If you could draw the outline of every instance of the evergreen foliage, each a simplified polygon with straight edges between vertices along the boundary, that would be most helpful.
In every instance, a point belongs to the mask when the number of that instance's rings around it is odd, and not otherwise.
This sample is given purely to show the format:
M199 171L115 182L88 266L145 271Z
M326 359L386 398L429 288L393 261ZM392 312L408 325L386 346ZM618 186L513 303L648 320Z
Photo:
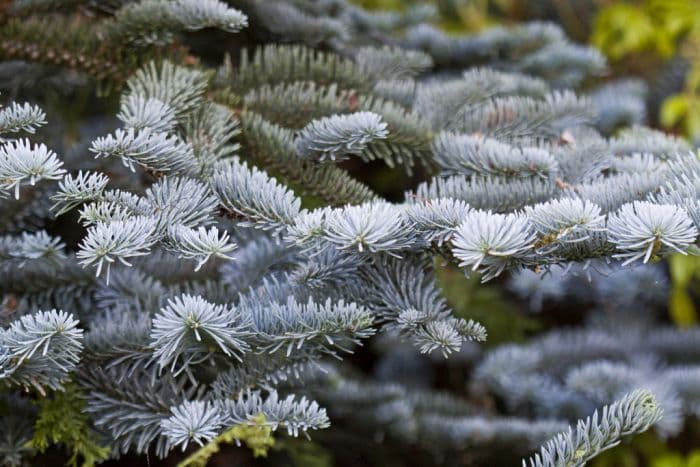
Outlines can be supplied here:
M437 282L441 270L461 270L486 282L509 276L509 287L536 305L567 295L567 280L576 274L595 276L596 298L615 296L621 308L632 310L650 298L615 294L615 279L595 275L606 266L624 275L672 254L698 254L700 221L700 160L683 141L638 125L634 100L622 113L599 95L571 90L606 67L599 52L570 43L556 24L533 23L466 36L448 36L428 25L419 9L393 15L371 13L344 1L162 0L115 2L24 0L3 8L0 57L72 68L110 86L120 99L109 128L83 138L77 150L51 151L56 138L37 131L48 119L36 105L10 103L0 111L0 378L3 399L38 400L39 413L27 411L32 427L0 409L0 462L19 466L29 455L25 440L41 452L51 443L63 444L86 465L127 454L162 458L187 451L181 465L204 465L225 443L246 444L257 456L267 453L277 437L296 437L329 428L337 420L420 448L437 457L464 451L488 465L505 452L524 458L552 437L526 466L579 466L623 437L653 427L663 434L677 434L685 416L699 416L698 329L669 329L638 316L633 330L620 334L619 313L570 331L554 330L527 343L495 346L478 361L469 357L488 336L488 327L452 309ZM412 356L406 365L430 359L474 365L470 382L503 405L502 414L448 393L403 382L362 377L348 358L370 340ZM368 163L413 178L400 201L356 178ZM210 51L224 62L216 71L184 50L199 50L194 31L222 38ZM650 353L658 359L637 365L634 360ZM610 137L616 125L635 125Z

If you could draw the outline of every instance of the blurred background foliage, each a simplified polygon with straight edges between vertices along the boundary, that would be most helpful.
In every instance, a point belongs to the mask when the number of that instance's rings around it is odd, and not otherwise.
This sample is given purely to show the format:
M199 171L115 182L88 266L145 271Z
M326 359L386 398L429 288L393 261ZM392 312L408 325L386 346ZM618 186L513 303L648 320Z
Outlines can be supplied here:
M652 98L662 95L661 102L653 102L656 112L651 115L657 124L673 131L684 134L694 140L700 137L700 102L697 97L700 90L700 0L648 0L626 1L602 0L437 0L430 2L415 0L358 0L357 3L371 9L406 9L413 5L429 3L435 6L438 14L434 22L447 32L475 32L497 24L508 24L531 20L544 20L557 22L565 28L569 36L581 42L588 42L600 49L608 58L610 65L609 77L633 75L641 77L653 84L664 88Z
M608 58L608 70L601 81L630 77L642 79L649 87L647 100L649 125L686 137L696 146L700 146L700 0L649 0L627 1L603 0L437 0L430 2L415 0L356 0L358 4L370 9L385 10L403 10L419 4L432 4L435 8L434 23L448 33L476 32L495 25L512 24L528 20L552 21L562 25L570 37L577 41L594 45ZM461 272L448 268L439 268L439 279L449 303L457 313L481 321L489 330L488 346L510 341L521 341L551 325L549 321L576 320L576 309L529 315L520 312L524 307L499 284L480 285L477 278L467 279ZM591 464L597 467L700 467L700 449L687 452L687 447L700 447L700 427L696 424L687 429L681 440L664 440L649 432L603 454ZM667 266L672 285L668 300L668 319L680 327L698 324L700 289L700 257L676 255L669 260ZM387 193L397 192L402 181L387 179L379 169L372 175L373 181L384 185Z

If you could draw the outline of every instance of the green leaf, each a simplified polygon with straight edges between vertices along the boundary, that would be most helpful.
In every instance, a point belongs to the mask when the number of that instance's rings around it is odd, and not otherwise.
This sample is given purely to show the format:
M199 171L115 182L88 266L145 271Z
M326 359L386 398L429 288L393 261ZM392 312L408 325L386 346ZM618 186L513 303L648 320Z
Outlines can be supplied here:
M670 275L674 286L680 286L684 287L688 285L694 276L700 272L700 258L678 254L670 257L669 260Z
M330 467L334 466L333 457L331 453L318 444L306 439L290 438L286 438L280 446L283 451L290 457L293 467Z
M695 140L700 134L700 107L695 99L691 103L685 120L684 131L687 136L692 140Z
M595 20L591 41L597 47L611 59L618 60L631 53L653 49L655 38L658 33L648 12L641 7L623 3L618 3L600 10Z
M673 454L668 454L655 458L652 462L651 467L686 467L687 465L685 461L681 455L677 453L671 453Z
M687 97L683 94L677 94L667 98L663 103L660 112L660 121L663 126L668 128L677 125L687 115L689 108L689 103Z
M677 325L683 327L690 326L697 323L697 315L692 297L684 287L674 287L671 292L669 304L669 311L672 321Z
M691 452L688 458L688 460L687 467L700 467L700 451L696 450L696 451Z

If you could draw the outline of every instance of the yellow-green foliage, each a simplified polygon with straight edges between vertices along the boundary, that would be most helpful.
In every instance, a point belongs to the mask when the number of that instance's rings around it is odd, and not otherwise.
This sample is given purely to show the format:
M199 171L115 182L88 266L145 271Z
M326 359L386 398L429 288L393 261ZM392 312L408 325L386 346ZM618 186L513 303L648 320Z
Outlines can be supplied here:
M660 121L663 126L669 128L678 127L686 136L696 139L700 134L700 102L699 98L700 88L700 63L693 61L691 68L686 76L684 89L683 92L669 96L662 105L660 113Z
M591 463L591 467L649 467L652 459L667 455L671 453L665 443L659 436L652 432L646 432L618 446L614 449L605 452L594 459Z
M210 458L220 450L222 444L230 444L236 442L244 442L246 446L252 450L255 457L266 457L269 449L274 446L275 441L272 435L272 430L270 426L266 424L265 418L263 414L259 414L247 423L233 426L222 433L203 446L177 465L180 467L205 467Z
M280 447L289 457L294 467L332 467L334 464L332 454L318 444L307 439L291 438L287 438L282 442Z
M692 64L682 92L668 97L662 105L659 117L661 124L667 128L677 128L692 139L700 136L700 101L698 97L700 90L700 57L698 53L700 42L700 0L649 0L641 2L617 2L602 9L597 15L591 40L594 45L601 49L611 60L616 61L640 54L654 54L662 58L668 58L679 52Z
M66 465L75 466L91 467L107 458L110 452L110 448L99 444L96 440L95 434L88 425L88 419L84 412L85 403L77 387L71 384L66 386L65 391L57 391L50 397L43 398L38 400L39 411L33 438L28 443L30 447L35 449L39 452L44 452L49 446L59 444L64 446L71 454Z
M669 259L670 272L673 285L671 292L669 304L669 311L674 322L681 326L689 326L697 323L697 315L694 302L690 293L693 287L697 288L700 277L700 259L695 256L674 255Z
M700 467L700 449L692 452L686 457L685 457L678 453L665 454L654 459L651 464L651 467Z
M612 60L619 60L631 54L652 52L668 58L674 54L679 40L692 26L698 13L694 11L700 3L694 0L650 0L642 2L617 2L600 10L595 20L591 41L596 46Z
M669 448L666 441L653 432L646 432L615 448L603 453L591 462L591 467L700 467L700 450L694 450L686 456Z

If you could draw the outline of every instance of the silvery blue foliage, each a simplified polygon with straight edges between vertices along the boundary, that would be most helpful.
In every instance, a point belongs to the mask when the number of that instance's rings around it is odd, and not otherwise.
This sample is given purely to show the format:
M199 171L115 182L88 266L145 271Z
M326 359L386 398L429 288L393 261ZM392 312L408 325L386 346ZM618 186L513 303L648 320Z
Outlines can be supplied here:
M254 10L264 24L265 28L277 38L282 41L298 41L313 46L317 46L324 42L344 41L349 38L346 24L330 16L317 16L308 14L305 10L289 2L272 0L268 2L261 2L255 5Z
M664 160L673 159L681 154L686 154L690 151L690 147L687 142L682 139L642 125L636 125L621 131L614 137L610 139L610 148L613 154L618 155L628 155L638 153L645 153L652 154L658 158Z
M171 409L172 413L170 417L163 420L160 424L164 434L173 445L182 446L183 452L190 442L194 442L202 446L217 434L221 427L221 420L218 412L216 408L211 402L195 401L186 401L180 406L175 407Z
M672 179L659 189L659 193L650 196L655 202L666 204L672 204L680 206L684 208L693 220L696 228L700 226L700 205L698 201L698 192L700 189L700 183L698 183L700 171L700 166L692 153L687 156L671 163L670 168L674 175Z
M544 251L550 246L559 242L578 242L587 240L590 232L605 231L605 219L598 206L588 201L577 199L564 198L526 207L525 213L531 224L538 234L540 246Z
M302 348L305 343L313 343L318 351L336 356L336 349L350 353L352 345L359 343L361 339L371 335L375 332L371 327L373 318L367 309L354 303L346 303L341 300L335 303L329 297L324 303L315 303L311 298L305 303L298 302L290 296L285 303L271 303L267 307L259 305L255 306L248 304L251 323L251 331L259 349L268 353L280 351L288 356Z
M145 192L143 198L137 198L133 210L147 214L155 220L157 225L156 230L161 233L173 226L183 226L191 228L212 223L217 205L217 201L205 184L189 178L173 177L162 177L159 181L150 186Z
M318 398L335 404L338 416L355 421L366 420L379 427L391 437L426 447L439 444L448 449L459 449L466 444L466 449L479 458L499 446L518 445L531 449L539 444L543 437L551 436L565 428L566 424L556 420L538 420L534 422L515 417L486 417L479 414L474 406L445 392L408 387L394 382L380 382L343 377L330 370L331 378L340 379L336 384L324 387L318 391Z
M154 318L150 337L154 351L154 356L161 368L170 367L172 371L179 371L198 361L211 351L212 345L227 356L240 359L240 354L246 351L249 347L245 340L248 333L248 324L243 316L227 307L210 303L199 297L184 295L173 299Z
M318 252L314 252L308 260L298 265L292 273L290 277L291 282L305 286L312 290L332 289L334 285L339 288L350 288L359 286L359 282L349 278L356 276L365 259L356 255L333 249L323 248Z
M636 268L619 267L605 273L592 276L593 287L595 300L601 304L612 303L617 307L621 308L635 306L642 306L657 307L664 304L668 298L670 280L663 271L663 265L652 266L634 267ZM632 281L641 286L637 288L625 288L621 286Z
M663 372L663 381L668 381L673 389L678 395L683 403L685 411L697 416L700 411L700 395L698 392L698 378L700 378L700 368L696 365L692 366L683 366L669 369Z
M507 139L529 139L541 136L549 138L555 137L568 128L584 124L591 119L590 106L586 99L578 97L573 93L568 91L564 92L555 91L546 95L543 99L509 96L495 98L473 109L466 115L447 129L468 133L479 132L491 137Z
M421 183L416 189L415 193L408 193L409 197L418 199L431 200L442 198L450 198L463 201L476 209L491 209L497 212L506 212L550 199L555 194L555 188L551 183L538 179L518 179L512 180L499 177L481 177L467 178L463 176L452 176L435 178L430 182Z
M105 369L92 367L89 379L84 384L90 391L86 411L95 417L97 426L115 433L116 448L120 452L130 452L144 453L152 445L160 457L172 449L172 445L163 434L161 425L172 413L170 409L197 395L196 390L185 386L184 382L165 375L158 378L152 378L138 369L130 373L130 378L121 378L116 369Z
M609 218L608 227L610 241L615 244L620 253L614 256L624 259L626 264L640 259L645 263L649 261L652 255L673 251L686 254L687 247L695 242L698 232L685 210L675 205L662 205L640 201L623 205L618 212Z
M654 300L653 296L625 294L615 307L609 307L616 301L607 295L599 296L599 308L608 305L609 309L583 329L567 331L555 330L525 345L504 346L488 354L476 371L476 380L501 397L514 413L523 415L532 414L581 418L598 406L611 403L628 392L640 387L648 389L664 412L664 417L654 426L657 432L665 436L677 434L683 427L684 418L692 414L697 394L687 389L693 378L694 367L687 366L678 352L697 331L685 331L661 328L646 316L635 316L647 310ZM596 281L606 282L605 276L595 277L591 288L584 291L588 297L598 295ZM570 276L568 287L576 286L577 280ZM627 285L631 279L628 274L622 281ZM576 287L583 287L586 281L582 279Z
M108 278L111 265L117 260L129 266L127 258L146 255L156 240L155 234L156 225L153 219L140 216L123 220L108 222L99 222L88 229L87 235L81 244L81 249L76 255L83 265L95 265L97 276L101 273L103 266L106 270Z
M590 48L573 44L553 43L542 48L524 58L517 68L520 72L529 73L535 73L539 70L558 75L553 81L554 86L574 86L590 74L600 73L604 71L606 67L605 59L599 51Z
M481 89L488 90L487 94L491 95L520 94L534 96L544 96L547 92L550 86L544 80L531 75L515 72L511 72L497 71L491 68L474 67L464 71L463 74L465 81L478 85Z
M461 200L450 198L440 198L433 200L416 200L416 202L407 206L403 214L409 221L418 235L423 236L430 242L435 242L439 246L451 239L462 220L471 209L467 203Z
M663 182L665 177L664 170L652 172L630 173L617 173L605 178L599 178L587 184L578 185L574 190L567 190L570 197L576 195L580 198L588 200L598 205L606 213L619 209L622 205L636 201L642 200L654 193Z
M259 391L249 391L235 402L228 399L220 402L222 416L227 424L238 424L247 422L258 414L263 414L266 422L274 431L283 426L289 435L296 436L301 432L305 433L310 429L320 429L327 428L330 423L325 409L321 408L315 401L311 401L303 397L298 400L292 395L281 398L276 391L272 391L266 398L262 397Z
M548 302L557 302L565 298L568 291L566 287L571 276L567 275L565 269L559 266L549 268L545 273L540 273L527 269L523 269L512 274L507 284L508 288L518 297L528 302L529 311L537 313L542 311L544 304Z
M122 101L120 113L117 116L127 128L133 128L137 130L148 127L160 132L167 132L172 130L175 124L175 116L173 110L165 103L155 98L147 98L141 94L130 94Z
M128 90L122 97L122 109L126 106L126 102L134 96L141 96L142 100L155 99L170 107L175 114L176 119L181 118L202 103L202 96L206 87L206 77L200 71L183 67L178 67L169 62L164 62L159 65L154 62L151 62L139 70L128 81L126 85Z
M241 11L231 8L225 3L218 0L202 0L198 1L190 0L176 0L171 7L174 15L183 25L185 29L192 30L197 30L210 27L215 27L230 32L237 32L248 25L248 21L246 16Z
M600 361L582 365L572 370L566 377L566 385L581 392L599 404L614 400L630 390L639 387L645 387L652 393L664 411L664 417L656 423L656 430L665 435L675 434L681 431L684 420L682 406L682 399L675 387L676 382L669 378L664 378L664 372L660 371L647 362L641 361L636 368L617 362Z
M245 163L234 161L218 170L212 181L212 189L219 199L224 208L251 221L245 221L245 225L253 226L266 230L277 230L283 225L291 222L300 212L300 200L288 189L256 168L249 169Z
M99 138L94 141L90 149L98 157L119 157L125 165L133 171L135 170L135 163L155 171L172 172L186 171L192 163L193 155L191 146L184 143L164 132L158 132L147 127L139 131L133 128L121 129L116 130L114 135Z
M84 202L91 201L100 197L104 191L110 179L104 174L96 172L83 171L79 171L77 175L66 174L60 182L57 192L52 196L52 200L56 203L51 208L56 211L57 216L65 213L76 207Z
M456 174L514 177L530 177L534 176L548 178L556 173L557 167L555 158L546 150L534 147L514 148L497 140L469 135L457 135L449 133L443 133L437 137L433 149L436 161L443 173L451 175Z
M359 49L356 54L355 59L361 69L369 74L382 79L398 79L409 78L420 74L433 66L433 59L428 55L418 51L413 51L395 47L384 47L380 48L372 47L365 47Z
M597 411L589 418L577 424L575 431L570 430L555 437L542 447L541 451L531 458L529 462L523 461L523 467L528 465L536 467L568 465L581 466L597 454L618 444L622 436L643 432L660 419L663 412L650 392L643 390L638 390L629 394L609 406L604 406L600 416Z
M327 223L328 218L333 214L334 210L330 206L310 211L303 211L295 218L293 223L286 228L285 240L289 243L298 246L309 245L316 246L326 231Z
M459 351L465 341L485 341L487 336L486 329L477 322L454 317L440 293L434 277L424 259L416 258L399 259L393 258L364 269L365 281L376 285L376 289L367 296L363 298L381 319L387 322L387 328L410 340L425 354L438 350L444 355Z
M596 120L596 127L606 134L610 134L616 129L623 126L630 126L644 124L647 116L646 101L648 92L646 84L642 80L630 79L620 79L600 86L591 94L591 98L598 110Z
M71 315L62 311L51 310L46 312L40 311L31 315L27 315L12 323L9 328L0 332L0 382L35 388L43 394L45 389L61 389L63 384L68 378L68 374L75 369L79 361L79 354L83 347L82 341L83 331L77 327L78 321Z
M47 148L44 144L34 145L26 138L5 143L0 145L0 195L9 190L13 190L15 199L19 199L21 185L34 185L39 181L44 179L49 180L59 179L66 171L62 168L62 163L54 152Z
M20 132L34 133L36 129L46 124L45 115L44 111L39 106L34 106L28 103L20 104L13 101L9 106L0 110L0 134Z
M31 439L33 434L32 411L20 406L21 410L15 410L18 413L2 416L2 423L7 426L11 426L13 428L4 431L1 440L2 445L4 462L11 466L19 466L25 456L30 455L31 451L26 445ZM4 403L9 405L14 403L13 407L18 408L17 402L25 402L18 398L5 397Z
M611 171L619 173L638 173L651 172L657 170L663 170L663 163L651 154L633 154L629 157L623 158L616 158L611 161L610 168Z
M231 259L230 253L234 251L237 245L229 242L229 234L224 231L220 236L217 227L212 227L208 230L204 227L200 227L196 230L183 226L176 226L169 229L168 235L178 253L179 257L189 259L194 259L198 261L195 271L199 270L212 256L227 259Z
M0 254L6 263L2 266L10 269L12 262L16 265L23 266L30 262L37 267L44 263L48 266L55 266L60 267L66 258L64 251L65 246L62 242L60 238L52 237L45 231L40 231L35 233L24 232L19 236L6 236L0 237Z
M440 349L446 357L453 351L462 347L463 338L454 325L448 321L429 321L421 327L415 334L414 341L416 345L422 353L430 353L436 350ZM418 313L414 310L410 310L401 314L397 319L398 324L404 328L419 327L425 319L424 315ZM465 334L478 335L481 333L479 340L485 340L485 336L482 329L473 322L465 325Z
M633 310L637 318L635 322L648 324L651 317L637 311L642 310L650 310L661 307L665 304L668 298L669 280L663 270L662 265L646 265L642 267L623 267L618 264L612 265L598 263L586 268L580 265L554 266L540 272L524 269L509 277L508 288L520 298L530 302L530 311L537 312L541 311L544 304L560 305L568 301L592 303L597 307L608 308L616 310ZM631 283L639 284L639 287L625 287Z
M331 211L327 217L323 238L340 249L356 249L361 253L366 251L371 253L386 252L390 254L395 250L407 249L412 246L414 240L404 221L400 207L387 203L382 202L356 206L349 206Z
M605 136L618 121L638 123L640 98L626 95L622 103L605 102L606 92L583 95L566 88L601 73L605 65L600 53L568 41L560 27L545 22L490 29L472 36L449 36L424 23L430 12L410 7L404 13L371 13L346 1L241 1L233 9L220 1L148 0L100 10L100 16L113 17L129 51L155 44L164 55L175 33L212 27L229 32L250 28L243 41L225 40L230 56L217 71L165 60L148 62L125 81L115 127L85 138L61 158L42 144L14 138L16 132L32 133L45 122L44 112L30 104L11 104L0 110L0 181L0 192L14 193L0 202L0 382L29 391L25 401L74 383L86 400L86 413L114 454L165 455L204 444L232 426L259 423L261 413L269 428L294 436L331 426L367 440L409 444L425 459L470 459L485 465L509 465L581 418L575 430L555 436L530 465L577 465L629 435L652 427L662 435L677 434L687 414L698 414L698 328L675 329L654 321L654 313L668 301L668 279L662 269L623 269L673 254L698 252L700 165L685 142L641 125ZM489 300L500 296L498 285L456 281L466 271L486 281L502 276L513 296L546 314L557 304L581 324L568 330L552 329L519 344L481 345L491 330L475 320L482 291ZM31 430L0 413L0 462L20 459ZM388 188L376 183L370 170L394 170L398 165L407 170ZM444 283L459 289L443 297ZM431 367L431 375L405 374Z
M313 121L301 130L295 142L297 154L302 158L314 158L321 161L328 160L332 161L345 159L349 155L362 155L363 152L372 141L385 138L388 134L387 125L378 114L371 112L359 112L351 115L336 115Z
M484 273L484 280L500 275L507 266L513 261L523 258L534 244L535 236L528 219L524 216L516 214L496 214L489 211L471 211L464 219L451 243L453 253L459 261L459 266L468 268L474 271L479 270Z

